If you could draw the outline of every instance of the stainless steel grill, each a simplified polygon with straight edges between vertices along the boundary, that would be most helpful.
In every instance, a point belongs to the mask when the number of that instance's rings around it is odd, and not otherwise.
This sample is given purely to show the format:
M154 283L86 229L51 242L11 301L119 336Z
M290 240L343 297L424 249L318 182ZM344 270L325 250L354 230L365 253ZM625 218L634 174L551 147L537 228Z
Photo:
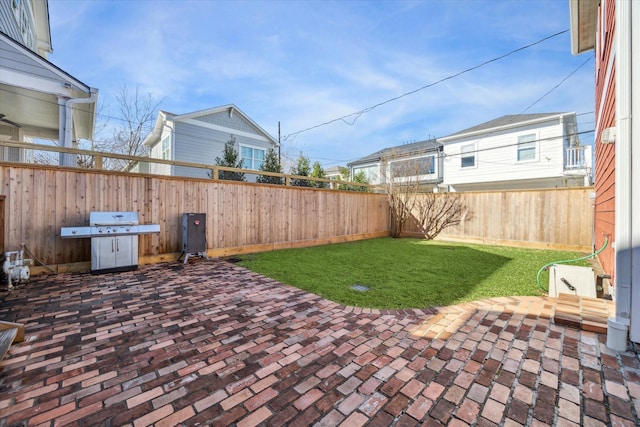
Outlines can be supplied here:
M160 224L139 224L137 212L90 212L89 226L67 227L61 228L61 238L91 238L91 272L122 271L136 269L138 265L138 234L160 233Z

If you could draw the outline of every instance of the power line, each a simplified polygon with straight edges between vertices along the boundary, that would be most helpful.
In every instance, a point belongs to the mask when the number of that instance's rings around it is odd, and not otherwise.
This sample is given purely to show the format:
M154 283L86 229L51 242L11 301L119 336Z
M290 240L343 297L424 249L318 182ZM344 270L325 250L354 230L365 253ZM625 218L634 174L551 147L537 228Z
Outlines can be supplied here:
M356 112L348 114L302 130L291 133L283 137L283 141L287 141L289 138L293 138L302 133L340 121L342 121L349 125L354 125L357 119L361 116L373 110L378 107L411 95L444 82L450 80L459 76L510 56L516 53L534 46L553 38L568 32L569 29L556 33L524 46L479 64L443 78L435 82L428 84L416 89L386 100ZM354 117L353 122L348 122L347 119Z
M559 82L552 88L543 95L536 100L519 113L513 116L507 124L514 122L517 118L523 114L533 106L543 99L559 87L592 59L595 57L591 56L585 61L572 71ZM581 113L574 115L577 117L595 113L592 111L588 112ZM358 159L347 159L346 162L356 160ZM582 124L595 123L593 122L587 122ZM333 161L340 162L343 160L335 160ZM327 160L332 160L334 159L324 159ZM588 133L593 131L587 131ZM436 136L434 139L438 139Z
M540 142L562 138L581 135L592 133L596 130L593 129L584 131L576 132L539 139L534 140L528 142ZM495 147L490 147L470 152L468 153L474 153L496 149L520 145L518 143L514 143ZM334 163L349 162L361 159L363 157L356 157L358 158L342 159L333 159L325 158L322 160L329 160ZM401 147L401 145L396 146L383 148L377 151L391 150L397 147ZM403 155L410 155L408 156L419 154L419 152L409 152L407 153L403 153ZM584 113L576 114L578 116L594 113L592 112L588 112ZM440 138L432 138L437 141ZM457 155L453 154L449 156ZM470 144L474 142L469 142Z
M548 91L542 96L532 103L521 112L513 116L507 124L514 122L517 118L523 114L529 109L547 96L555 90L591 60L595 56L591 56L585 61L572 71L558 83L552 88ZM579 113L575 114L576 117L578 117L594 113L594 110L589 112ZM331 160L337 163L344 161L351 161L359 159L357 158L353 159L342 160L328 159L324 160ZM583 124L594 123L593 121L583 123ZM593 132L594 130L582 132L587 133ZM434 139L438 139L436 136Z
M349 114L341 117L288 135L284 137L285 142L290 137L294 138L299 134L340 120L350 125L354 125L357 119L364 114L369 112L378 107L434 86L445 81L449 80L464 74L505 58L518 52L527 49L550 39L556 37L569 31L570 30L564 30L541 39L535 42L519 48L502 55L439 80L411 91L379 103L354 113ZM519 114L514 117L515 118L526 111L551 93L580 69L594 57L590 57L578 67L542 96L532 103ZM95 115L101 117L126 122L125 119L96 112ZM4 89L0 89L7 92L28 97L30 95L21 94ZM78 106L73 106L75 110L82 111L84 110ZM144 131L149 131L153 128L145 126ZM591 114L592 112L578 114L580 115ZM53 104L58 104L48 101L43 101ZM353 117L351 122L346 120ZM37 99L35 97L30 98Z
M519 114L519 115L524 113L551 93L564 83L568 79L574 74L578 71L592 59L595 57L593 55L590 57L570 73L551 89L535 101L528 106L522 111Z

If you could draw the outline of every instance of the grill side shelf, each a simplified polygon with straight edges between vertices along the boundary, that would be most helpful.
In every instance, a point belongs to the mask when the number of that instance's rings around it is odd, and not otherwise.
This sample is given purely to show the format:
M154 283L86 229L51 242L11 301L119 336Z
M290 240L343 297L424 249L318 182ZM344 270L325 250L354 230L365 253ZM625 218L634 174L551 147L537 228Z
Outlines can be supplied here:
M62 227L60 236L63 238L86 238L91 237L91 227Z

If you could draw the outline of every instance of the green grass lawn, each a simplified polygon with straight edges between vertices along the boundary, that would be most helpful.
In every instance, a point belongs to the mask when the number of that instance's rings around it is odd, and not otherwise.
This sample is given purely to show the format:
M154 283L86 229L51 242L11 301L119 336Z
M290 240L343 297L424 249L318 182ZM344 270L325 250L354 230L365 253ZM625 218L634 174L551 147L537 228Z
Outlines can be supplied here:
M354 242L306 248L282 250L241 256L238 264L261 274L342 304L361 307L394 309L405 308L421 308L449 305L492 297L511 296L541 295L545 293L536 285L536 274L541 267L550 262L581 257L581 253L439 242L405 238L401 239L380 238ZM361 292L350 288L355 284L367 286L369 291ZM548 284L548 273L544 272L540 281L546 290Z

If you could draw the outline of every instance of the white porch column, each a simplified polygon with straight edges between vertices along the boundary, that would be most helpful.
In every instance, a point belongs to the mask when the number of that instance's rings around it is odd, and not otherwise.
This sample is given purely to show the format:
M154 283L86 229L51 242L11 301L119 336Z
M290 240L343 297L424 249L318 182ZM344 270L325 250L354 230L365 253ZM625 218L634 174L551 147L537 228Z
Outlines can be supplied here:
M58 96L59 114L59 135L58 142L61 147L67 147L67 123L68 125L67 117L68 111L67 106L68 100L71 98L66 97ZM59 153L59 166L75 166L75 158L73 155L64 153Z

